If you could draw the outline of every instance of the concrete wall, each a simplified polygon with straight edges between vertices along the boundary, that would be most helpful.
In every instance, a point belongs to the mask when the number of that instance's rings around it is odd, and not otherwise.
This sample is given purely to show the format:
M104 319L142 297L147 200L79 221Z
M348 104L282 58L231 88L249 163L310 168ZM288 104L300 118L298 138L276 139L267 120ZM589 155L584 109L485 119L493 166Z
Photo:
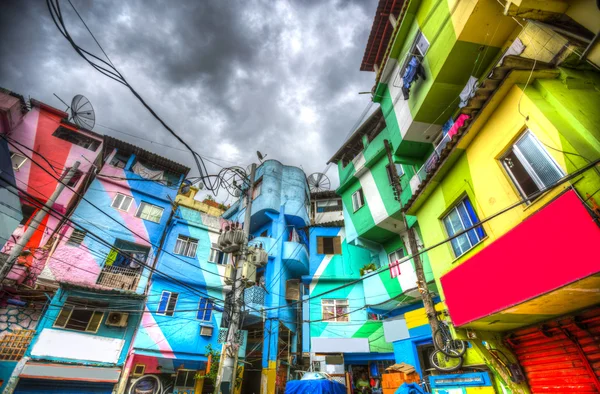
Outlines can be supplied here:
M169 186L156 182L145 180L131 170L136 156L132 155L125 169L109 166L112 154L85 194L85 200L81 201L72 215L72 220L86 230L92 232L102 238L102 242L88 234L81 245L75 246L68 244L68 240L74 228L65 228L64 237L50 258L42 277L48 280L67 281L79 284L94 285L110 251L117 239L149 247L150 251L145 264L152 264L155 255L156 247L160 242L171 212L171 201L175 199L178 185ZM164 208L159 224L135 216L142 201ZM133 197L133 202L127 211L119 210L110 206L118 193ZM143 269L142 278L139 282L136 291L143 292L147 283L148 271Z
M144 314L134 345L135 352L142 355L173 359L206 361L207 344L219 348L217 341L221 322L222 312L213 309L211 322L205 322L197 319L200 297L207 295L223 301L226 293L223 278L225 266L208 262L212 244L217 242L221 219L184 207L179 207L174 218L169 227L164 247L165 251L174 253L178 236L181 235L198 239L198 247L194 258L180 255L176 258L164 253L160 255L156 268L171 277L167 278L154 273L146 304L147 313ZM175 315L171 316L157 315L156 311L163 291L179 292ZM209 337L199 335L201 324L213 325L213 335ZM215 302L217 308L222 310L223 302ZM174 283L173 279L183 282L186 286ZM193 292L189 287L195 288Z

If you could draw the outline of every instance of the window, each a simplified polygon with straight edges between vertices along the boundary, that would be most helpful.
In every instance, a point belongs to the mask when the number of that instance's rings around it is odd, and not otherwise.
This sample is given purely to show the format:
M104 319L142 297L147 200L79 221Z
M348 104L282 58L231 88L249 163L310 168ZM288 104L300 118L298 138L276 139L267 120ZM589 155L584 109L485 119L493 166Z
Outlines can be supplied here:
M175 309L178 297L178 293L167 291L162 291L161 297L156 314L168 316L173 316Z
M421 31L419 31L416 37L413 45L413 49L411 52L414 54L416 54L414 50L418 51L418 55L419 53L421 57L424 57L429 47L429 42Z
M173 253L189 257L195 257L197 249L198 244L198 240L196 239L181 235L179 235L177 239L176 245Z
M69 238L67 242L68 245L75 246L80 246L83 241L86 235L86 231L81 230L77 229L74 229Z
M384 320L384 317L382 315L373 313L368 313L368 320L371 321L380 321Z
M110 162L110 165L114 167L120 168L124 169L129 159L130 155L123 153L116 152Z
M322 237L318 236L317 239L317 254L324 254L328 255L335 254L342 254L341 247L341 238L337 236L335 237Z
M523 197L527 197L554 184L564 176L563 172L531 132L527 131L513 146L503 158L502 163Z
M112 207L123 211L127 211L130 207L133 200L133 198L120 193L117 193L113 200L111 205Z
M389 163L386 167L387 177L388 175L388 180L390 184L393 184L393 178L392 169L390 164ZM400 177L403 175L404 175L403 169L401 164L394 164L394 165L399 178Z
M262 179L260 179L254 183L254 186L252 195L252 199L254 199L258 197L261 193L262 185Z
M404 251L401 247L400 249L388 254L388 260L390 264L394 263L397 261L402 260L402 259L405 255Z
M354 213L364 205L364 197L363 193L362 188L353 193L352 196L352 202Z
M322 308L323 320L338 322L345 322L349 321L348 300L344 299L322 299Z
M62 308L54 323L54 327L62 328L79 331L90 332L97 332L103 318L104 312L95 309L105 308L108 304L88 300L69 297Z
M13 170L18 171L23 164L27 161L27 157L24 156L18 153L11 153L11 157L12 165Z
M452 208L448 214L443 218L443 222L449 236L453 236L458 233L470 227L479 222L478 218L468 198L465 198ZM480 226L451 240L451 245L457 258L466 252L483 239L485 235L483 228Z
M212 317L213 304L212 303L209 299L202 297L201 297L199 302L199 306L197 314L197 319L199 320L206 321L210 322Z
M22 215L23 217L20 223L21 225L25 225L37 210L36 208L25 204L23 204L22 207Z
M404 251L405 250L401 249L401 248L389 254L388 255L388 260L390 269L389 270L391 278L395 278L401 275L400 265L399 261L405 256Z
M145 220L151 221L156 223L160 222L164 209L158 206L150 204L145 202L141 202L141 203L135 215L135 216Z
M195 380L196 370L187 370L181 369L177 371L177 374L175 383L175 387L182 388L193 388L195 385Z
M317 201L316 204L316 208L318 213L331 212L335 212L342 211L342 201L337 199L335 200L325 200Z
M0 360L5 361L18 361L22 359L35 334L35 330L19 329L12 332L6 333L0 340Z
M224 265L228 264L229 260L229 254L223 252L214 246L216 245L214 243L211 249L209 258L209 262Z
M52 135L56 137L94 152L96 151L100 144L100 141L94 139L81 133L68 129L64 127L60 126Z
M79 181L83 175L83 172L77 169L74 173L73 175L66 184L69 187L74 187Z

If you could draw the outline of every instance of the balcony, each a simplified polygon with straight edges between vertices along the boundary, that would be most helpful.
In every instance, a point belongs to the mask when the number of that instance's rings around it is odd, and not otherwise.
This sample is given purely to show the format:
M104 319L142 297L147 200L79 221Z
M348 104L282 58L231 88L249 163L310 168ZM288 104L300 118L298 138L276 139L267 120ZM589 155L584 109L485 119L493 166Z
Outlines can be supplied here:
M391 272L398 273L398 270L394 271L391 269L365 278L363 284L365 298L365 302L370 308L379 312L388 312L400 306L405 303L408 304L415 302L420 298L416 285L417 279L412 260L408 260L398 265L399 274L392 278Z
M266 291L263 287L257 286L253 286L244 290L244 297L243 312L246 313L244 320L245 325L249 325L254 324L260 321L262 321L264 313L262 310L265 303Z
M141 268L137 269L123 267L119 267L112 265L105 265L102 269L98 277L97 284L105 287L124 290L135 291L141 277Z
M303 275L307 275L309 271L309 260L307 247L303 243L297 242L284 242L282 259L285 265L293 276Z
M569 190L500 237L488 246L440 278L450 316L456 326L492 331L505 331L551 319L600 303L600 270L597 247L600 243L600 228L588 212L574 190ZM551 245L559 239L563 247Z

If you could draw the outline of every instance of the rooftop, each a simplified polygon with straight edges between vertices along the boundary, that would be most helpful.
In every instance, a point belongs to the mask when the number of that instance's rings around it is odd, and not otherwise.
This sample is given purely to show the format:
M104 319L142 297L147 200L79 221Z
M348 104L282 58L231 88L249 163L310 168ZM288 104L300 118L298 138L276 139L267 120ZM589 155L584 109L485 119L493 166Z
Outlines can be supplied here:
M364 149L362 141L362 137L366 135L371 139L381 132L386 126L381 107L372 113L366 121L362 123L359 127L345 142L333 156L329 159L328 163L337 163L342 160L345 164L350 161Z
M397 18L401 11L406 0L380 0L374 17L372 26L368 41L360 68L361 71L375 71L375 64L380 66L384 55L385 51L390 40L394 29L390 21L390 14Z
M124 141L119 140L113 137L104 135L104 145L105 149L114 148L118 149L123 152L136 155L139 159L146 160L163 168L166 170L179 174L189 174L190 168L166 158L148 151Z

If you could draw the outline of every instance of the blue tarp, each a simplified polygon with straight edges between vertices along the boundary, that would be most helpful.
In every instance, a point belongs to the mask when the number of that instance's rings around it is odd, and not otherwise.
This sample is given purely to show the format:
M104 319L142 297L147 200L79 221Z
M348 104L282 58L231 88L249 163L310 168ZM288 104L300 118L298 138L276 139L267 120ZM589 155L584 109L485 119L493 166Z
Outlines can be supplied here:
M427 394L423 390L418 384L412 383L404 383L403 385L399 387L395 394Z
M330 381L326 379L319 379L317 380L298 380L288 381L286 384L285 394L346 394L346 387L340 383L334 381Z

